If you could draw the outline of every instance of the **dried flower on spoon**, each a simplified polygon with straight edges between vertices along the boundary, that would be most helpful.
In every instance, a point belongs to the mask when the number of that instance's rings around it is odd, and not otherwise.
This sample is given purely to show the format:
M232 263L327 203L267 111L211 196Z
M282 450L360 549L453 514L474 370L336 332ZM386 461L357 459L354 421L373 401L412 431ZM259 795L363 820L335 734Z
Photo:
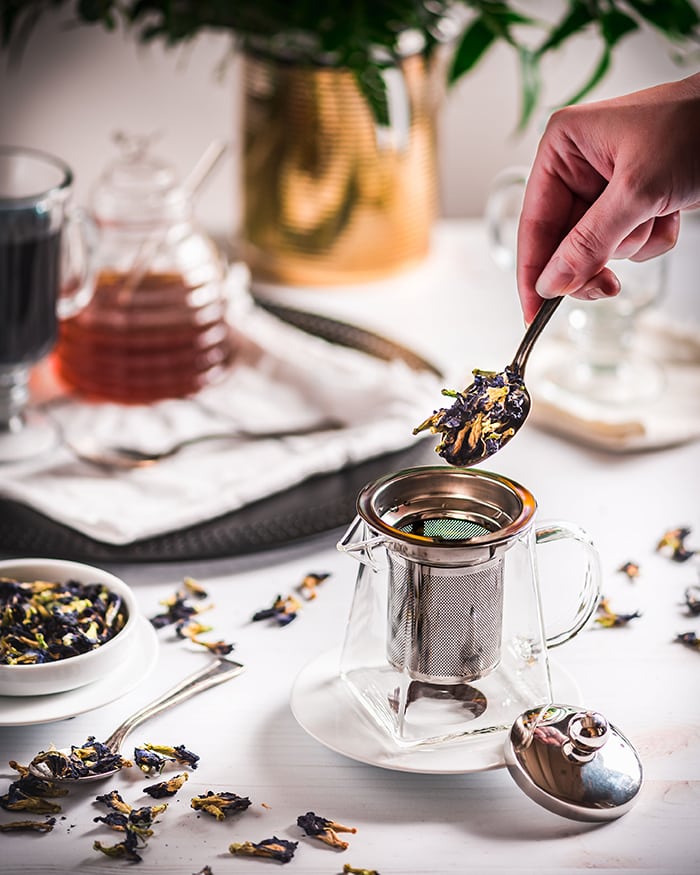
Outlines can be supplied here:
M496 453L515 433L529 411L529 401L522 378L510 371L494 372L475 369L473 382L462 392L444 389L442 394L454 399L451 406L437 410L412 431L414 435L428 429L443 436L435 451L449 463L456 466L471 466Z
M89 736L85 743L79 746L72 746L69 753L57 750L53 746L47 751L41 751L32 759L31 766L39 769L48 776L61 780L72 780L111 772L126 767L131 767L132 763L113 751L102 743L97 741L94 736Z
M353 827L348 827L336 822L317 815L313 811L297 817L297 825L302 828L307 835L315 838L333 847L344 850L348 847L348 843L339 838L340 837L336 834L340 832L356 834L357 830Z
M241 843L234 843L229 846L229 853L236 855L259 857L273 859L282 863L286 863L291 861L299 843L272 836L272 838L262 840L261 842L255 843L248 841Z
M223 820L229 815L245 811L251 804L251 800L247 797L242 797L230 792L223 792L215 793L209 790L204 796L196 796L191 799L191 807L196 810L201 810L213 816L218 820Z

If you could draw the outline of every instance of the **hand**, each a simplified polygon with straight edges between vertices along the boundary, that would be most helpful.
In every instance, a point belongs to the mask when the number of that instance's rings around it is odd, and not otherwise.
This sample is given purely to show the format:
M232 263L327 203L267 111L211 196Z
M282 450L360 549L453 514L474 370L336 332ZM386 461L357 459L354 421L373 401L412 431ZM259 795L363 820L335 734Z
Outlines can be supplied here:
M612 257L642 261L665 253L677 243L681 210L700 206L700 73L680 81L665 84L610 100L562 109L552 115L541 140L527 183L518 230L517 276L519 294L526 321L531 322L543 299L565 294L587 300L617 295L621 286L607 263Z

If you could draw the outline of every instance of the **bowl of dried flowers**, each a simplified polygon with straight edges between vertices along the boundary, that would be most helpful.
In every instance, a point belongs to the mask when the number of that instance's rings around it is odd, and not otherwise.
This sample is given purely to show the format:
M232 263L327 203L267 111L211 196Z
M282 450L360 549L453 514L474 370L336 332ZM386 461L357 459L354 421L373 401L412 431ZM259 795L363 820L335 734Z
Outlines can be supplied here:
M84 686L108 675L122 663L133 641L139 618L139 611L133 591L118 577L97 567L70 561L32 558L0 561L0 696L29 696L58 693Z

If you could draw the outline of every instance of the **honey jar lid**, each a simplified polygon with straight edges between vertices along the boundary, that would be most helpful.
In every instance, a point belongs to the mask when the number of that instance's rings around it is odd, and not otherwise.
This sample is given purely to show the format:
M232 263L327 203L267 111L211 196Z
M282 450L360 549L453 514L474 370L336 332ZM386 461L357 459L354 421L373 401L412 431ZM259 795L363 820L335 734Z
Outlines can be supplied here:
M190 211L190 197L182 187L172 166L163 159L152 153L152 137L132 135L119 132L113 136L119 151L118 157L107 165L92 191L90 199L90 207L95 219L100 226L117 225L131 226L135 229L146 229L188 218Z
M642 783L642 766L636 751L628 739L601 714L567 705L554 704L527 710L515 721L505 742L505 760L507 768L517 784L531 799L552 812L574 820L596 822L610 821L626 813L636 802Z

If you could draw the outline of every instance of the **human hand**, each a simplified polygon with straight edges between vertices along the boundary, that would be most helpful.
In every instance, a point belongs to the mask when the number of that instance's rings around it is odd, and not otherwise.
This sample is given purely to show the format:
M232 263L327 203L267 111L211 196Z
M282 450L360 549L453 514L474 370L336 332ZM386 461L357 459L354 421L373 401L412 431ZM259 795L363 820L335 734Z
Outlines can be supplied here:
M517 275L519 294L526 322L531 322L543 299L566 294L586 300L617 295L621 286L607 263L612 257L642 261L665 253L677 243L681 210L700 206L700 73L680 81L657 86L610 100L565 108L553 114L543 135L528 179L518 229Z

